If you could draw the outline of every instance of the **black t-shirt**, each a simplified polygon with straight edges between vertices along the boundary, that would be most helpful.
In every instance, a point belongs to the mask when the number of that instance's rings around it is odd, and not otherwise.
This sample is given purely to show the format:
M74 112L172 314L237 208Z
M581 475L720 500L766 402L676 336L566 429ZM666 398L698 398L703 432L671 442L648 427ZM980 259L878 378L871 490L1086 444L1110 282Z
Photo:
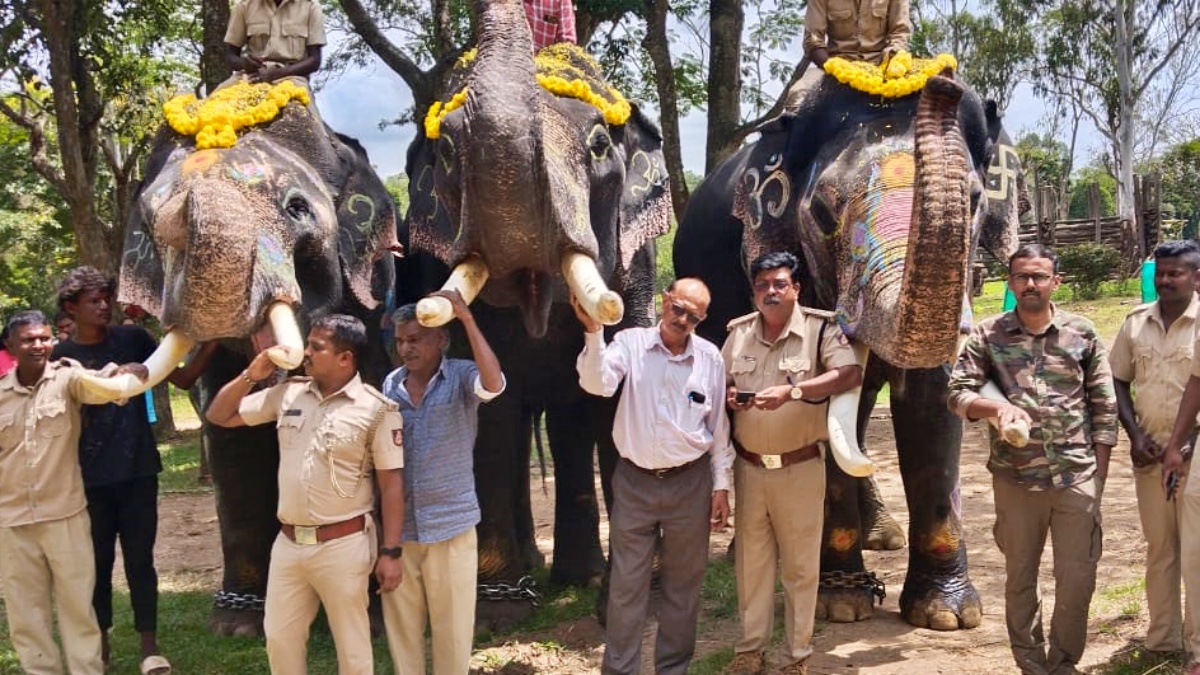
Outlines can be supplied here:
M95 487L155 475L163 469L149 420L144 396L135 396L123 406L114 404L82 406L82 425L79 454L85 487ZM145 361L156 349L156 342L148 332L138 326L109 326L102 342L83 346L71 339L58 343L53 350L52 359L67 357L77 360L88 369L98 369L109 363L120 364Z

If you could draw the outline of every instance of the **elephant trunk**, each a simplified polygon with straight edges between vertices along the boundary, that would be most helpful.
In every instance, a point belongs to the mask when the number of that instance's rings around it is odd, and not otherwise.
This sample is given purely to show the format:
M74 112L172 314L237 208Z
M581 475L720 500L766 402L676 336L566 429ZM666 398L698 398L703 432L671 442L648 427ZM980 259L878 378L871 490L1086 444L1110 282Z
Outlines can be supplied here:
M912 217L898 287L893 282L887 290L899 293L893 300L891 315L872 327L877 334L860 335L878 355L891 364L905 368L926 368L938 366L954 358L968 284L971 241L970 193L972 164L957 119L957 109L965 87L948 77L936 76L929 79L920 97L915 123L915 183L913 189Z

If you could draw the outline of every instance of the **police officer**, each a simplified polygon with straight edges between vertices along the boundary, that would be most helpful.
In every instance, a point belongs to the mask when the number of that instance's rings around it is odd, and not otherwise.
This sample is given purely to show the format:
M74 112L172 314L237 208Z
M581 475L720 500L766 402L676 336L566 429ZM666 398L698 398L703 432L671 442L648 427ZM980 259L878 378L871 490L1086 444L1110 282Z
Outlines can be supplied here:
M291 675L306 673L306 639L319 605L324 605L334 639L341 675L372 674L373 660L368 614L368 579L373 567L382 593L392 592L401 583L400 545L403 516L403 423L395 404L360 379L357 365L367 346L365 325L351 316L333 314L314 320L307 342L304 364L308 377L295 377L247 396L254 386L270 377L275 371L264 350L241 375L224 386L211 404L206 417L223 428L277 422L280 450L278 518L282 526L271 552L264 624L271 673ZM383 531L376 561L376 538L371 512L376 498L372 478L379 489Z
M800 264L795 256L784 251L761 255L750 265L756 312L731 321L722 353L728 375L726 403L733 411L733 444L739 458L734 467L738 535L735 550L735 570L742 631L729 672L751 674L766 672L764 650L772 635L776 567L780 570L786 601L784 640L787 660L783 673L798 675L807 673L819 580L825 477L822 447L828 438L825 406L819 404L827 397L859 386L863 374L850 345L830 314L798 305Z

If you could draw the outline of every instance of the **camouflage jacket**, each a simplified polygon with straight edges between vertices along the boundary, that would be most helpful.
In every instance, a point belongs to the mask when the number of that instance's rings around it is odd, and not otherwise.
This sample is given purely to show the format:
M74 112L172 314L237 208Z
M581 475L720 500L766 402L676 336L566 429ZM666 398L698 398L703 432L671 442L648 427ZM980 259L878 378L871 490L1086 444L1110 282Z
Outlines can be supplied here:
M1013 311L984 320L973 329L950 376L948 406L964 418L969 405L980 396L978 392L988 379L993 379L1009 400L1029 414L1033 422L1029 444L1019 449L1004 443L991 427L989 469L992 473L1034 490L1069 487L1091 478L1095 470L1094 444L1115 445L1117 438L1116 402L1105 349L1090 319L1055 309L1053 321L1043 334L1035 336L1025 331Z

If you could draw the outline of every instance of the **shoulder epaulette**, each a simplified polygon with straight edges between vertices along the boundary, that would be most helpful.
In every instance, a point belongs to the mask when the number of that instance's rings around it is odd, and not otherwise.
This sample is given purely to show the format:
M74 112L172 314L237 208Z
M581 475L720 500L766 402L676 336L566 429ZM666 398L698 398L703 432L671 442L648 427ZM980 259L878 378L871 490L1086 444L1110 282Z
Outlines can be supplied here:
M754 319L759 313L755 311L750 313L749 313L731 320L726 324L726 330L731 331L736 326L747 323Z
M381 402L387 410L395 411L399 409L397 403L385 395L373 386L366 384L362 387L372 396Z
M821 318L827 321L833 322L836 318L836 312L827 310L824 310L801 306L804 313L810 315Z

